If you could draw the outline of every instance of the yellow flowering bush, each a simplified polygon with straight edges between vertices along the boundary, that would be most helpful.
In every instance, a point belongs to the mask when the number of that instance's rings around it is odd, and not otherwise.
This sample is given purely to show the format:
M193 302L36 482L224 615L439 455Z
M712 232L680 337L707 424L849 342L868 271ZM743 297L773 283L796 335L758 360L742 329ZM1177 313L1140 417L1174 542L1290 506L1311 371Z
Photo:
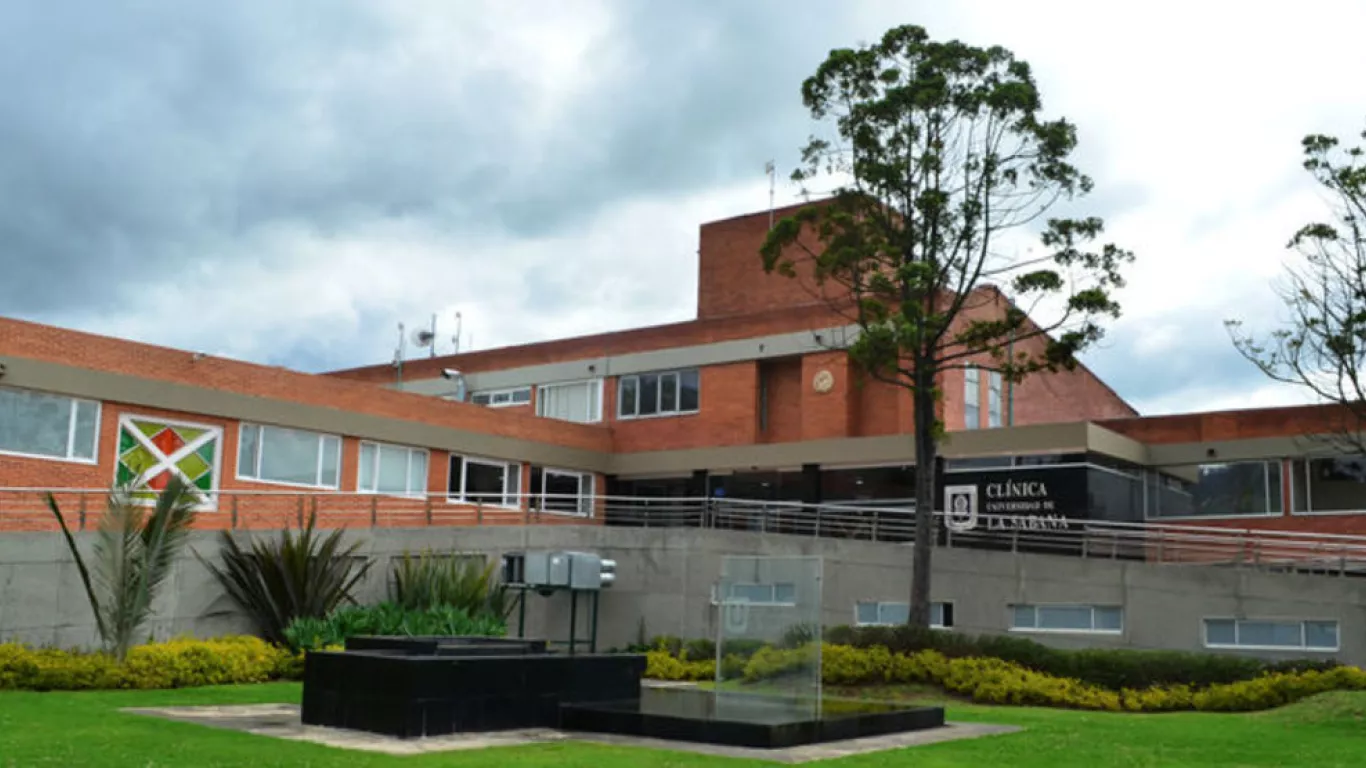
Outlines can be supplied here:
M110 655L100 652L81 652L46 648L35 649L16 643L0 644L0 690L86 690L122 688L151 689L261 682L295 676L291 668L292 654L255 637L235 636L204 640L182 638L130 648L125 663L120 664Z

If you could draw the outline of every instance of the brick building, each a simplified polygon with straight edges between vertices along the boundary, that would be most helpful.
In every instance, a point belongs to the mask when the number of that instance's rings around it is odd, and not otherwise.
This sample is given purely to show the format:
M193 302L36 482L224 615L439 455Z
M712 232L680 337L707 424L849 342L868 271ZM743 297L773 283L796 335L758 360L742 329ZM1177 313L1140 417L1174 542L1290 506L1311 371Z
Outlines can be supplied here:
M853 333L810 281L764 274L757 253L770 221L768 212L703 224L700 234L698 315L694 321L405 362L401 382L392 364L315 375L206 356L13 320L0 320L0 489L67 489L70 503L86 508L113 480L139 478L158 488L172 470L188 477L202 494L204 525L264 526L312 510L337 522L367 517L374 523L492 521L611 522L603 498L738 498L823 504L903 506L914 491L911 403L906 391L861 377L837 347ZM1310 408L1144 418L1084 366L1072 372L1035 375L1016 388L985 369L943 375L940 414L948 428L942 484L973 495L981 512L1015 525L1069 525L1078 520L1161 521L1338 533L1366 533L1366 473L1357 458L1327 455L1306 436L1332 429L1331 410ZM43 514L19 518L20 502L0 500L0 525L49 525ZM1003 306L1004 296L984 287L981 312Z

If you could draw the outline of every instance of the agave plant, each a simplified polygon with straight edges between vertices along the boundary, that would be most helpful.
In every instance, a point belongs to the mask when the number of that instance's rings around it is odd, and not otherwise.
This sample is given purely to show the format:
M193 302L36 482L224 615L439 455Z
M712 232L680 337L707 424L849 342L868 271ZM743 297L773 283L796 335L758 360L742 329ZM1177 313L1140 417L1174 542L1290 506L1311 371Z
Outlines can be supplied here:
M487 615L504 621L517 604L507 587L495 578L495 564L484 566L474 560L433 554L425 550L416 556L406 552L394 565L391 595L394 602L410 611L426 611L440 607L448 607L462 610L472 617Z
M279 644L287 644L286 629L297 618L324 618L342 603L355 603L353 590L370 569L370 561L357 562L356 553L363 544L358 541L343 549L341 529L322 537L315 529L316 515L310 514L305 526L296 533L283 528L275 540L253 540L248 549L242 548L228 531L221 532L222 568L199 558L235 601L251 618L264 639Z
M158 496L150 514L135 498L133 484L115 485L109 495L106 513L101 519L93 549L93 568L87 567L55 498L50 492L45 497L47 506L57 519L78 569L105 650L122 661L142 626L150 616L153 603L194 523L196 498L182 478L174 474Z

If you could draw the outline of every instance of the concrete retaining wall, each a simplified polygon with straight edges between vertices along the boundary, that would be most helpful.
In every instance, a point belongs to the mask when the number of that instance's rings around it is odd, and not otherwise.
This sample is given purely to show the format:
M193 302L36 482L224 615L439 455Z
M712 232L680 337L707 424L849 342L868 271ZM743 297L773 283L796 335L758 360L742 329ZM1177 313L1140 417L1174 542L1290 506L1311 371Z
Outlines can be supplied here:
M1366 665L1366 583L1353 578L1270 574L1249 569L1167 565L941 548L935 555L933 599L953 602L956 629L972 633L1010 631L1010 603L1091 603L1123 606L1125 628L1118 635L1030 633L1036 640L1061 647L1092 646L1202 650L1202 618L1211 617L1338 619L1342 651L1327 656ZM822 614L825 625L853 623L856 600L907 601L910 576L910 547L891 544L711 530L620 528L589 526L387 529L356 531L375 564L361 592L365 601L384 597L392 558L407 550L483 553L490 557L521 549L575 549L597 552L617 560L617 583L603 593L600 608L599 648L626 645L641 635L715 636L719 616L710 596L725 555L815 555L823 558ZM0 535L0 638L63 647L92 644L95 626L76 569L59 534L35 533ZM203 636L250 631L250 626L202 565L188 551L177 565L147 631L159 639L183 632ZM527 635L557 640L568 637L568 597L531 595L528 602ZM206 557L217 557L217 532L194 535L190 546ZM588 605L583 601L579 636L587 637ZM79 545L89 548L94 534L78 534ZM1259 655L1305 656L1298 653Z

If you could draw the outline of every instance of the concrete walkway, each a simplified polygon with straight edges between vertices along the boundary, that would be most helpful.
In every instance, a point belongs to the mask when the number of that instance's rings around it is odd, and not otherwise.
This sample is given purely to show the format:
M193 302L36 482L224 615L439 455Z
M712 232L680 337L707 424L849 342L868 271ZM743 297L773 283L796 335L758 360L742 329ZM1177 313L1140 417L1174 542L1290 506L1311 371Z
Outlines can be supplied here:
M632 746L731 757L750 758L795 764L962 739L1015 732L1021 729L1014 726L950 723L943 728L774 750L753 749L592 733L567 732L550 729L527 729L471 734L460 734L409 740L358 731L303 725L300 720L299 706L290 704L257 704L251 705L148 708L129 708L125 712L285 739L315 743L338 748L404 755L522 745L573 740L623 746Z

